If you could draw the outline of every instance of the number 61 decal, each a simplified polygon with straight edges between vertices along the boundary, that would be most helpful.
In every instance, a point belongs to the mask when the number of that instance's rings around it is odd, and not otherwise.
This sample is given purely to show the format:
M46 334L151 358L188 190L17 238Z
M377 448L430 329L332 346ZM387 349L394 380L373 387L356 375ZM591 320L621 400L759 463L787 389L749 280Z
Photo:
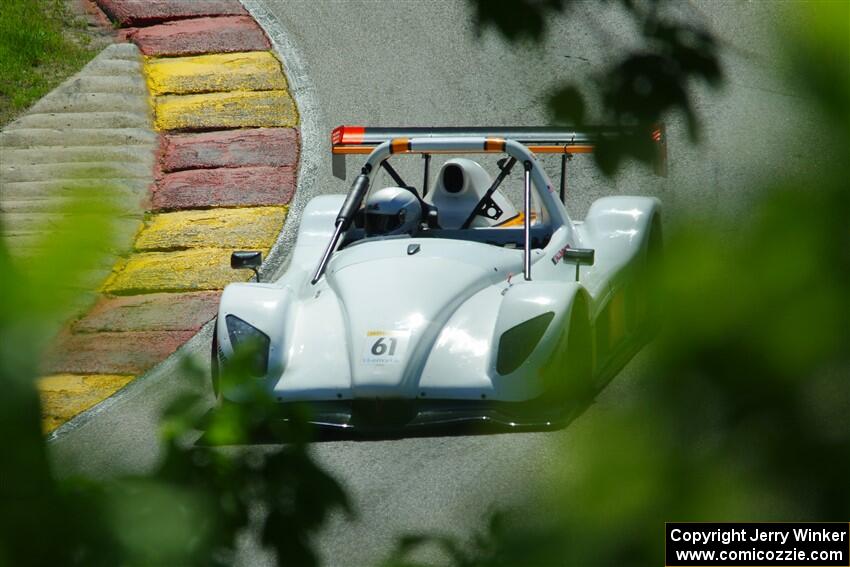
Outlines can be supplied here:
M391 357L394 356L397 346L397 339L393 337L389 338L386 343L384 337L380 337L372 346L371 350L371 354L375 356L381 356L385 354Z
M402 362L407 346L410 333L407 331L392 331L372 330L367 332L362 353L362 364L375 365L396 364Z

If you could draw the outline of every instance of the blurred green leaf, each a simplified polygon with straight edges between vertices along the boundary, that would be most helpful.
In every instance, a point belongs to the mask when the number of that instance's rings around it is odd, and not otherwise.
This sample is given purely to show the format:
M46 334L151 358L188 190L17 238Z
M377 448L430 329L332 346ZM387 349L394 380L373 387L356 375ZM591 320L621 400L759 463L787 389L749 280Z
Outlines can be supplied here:
M511 41L524 40L541 41L546 31L546 21L552 14L563 12L565 4L564 0L469 0L474 10L474 20L479 31L492 26Z
M573 85L567 85L558 88L551 94L548 103L549 109L555 121L561 123L566 123L578 126L584 124L585 116L585 105L583 97L579 89Z

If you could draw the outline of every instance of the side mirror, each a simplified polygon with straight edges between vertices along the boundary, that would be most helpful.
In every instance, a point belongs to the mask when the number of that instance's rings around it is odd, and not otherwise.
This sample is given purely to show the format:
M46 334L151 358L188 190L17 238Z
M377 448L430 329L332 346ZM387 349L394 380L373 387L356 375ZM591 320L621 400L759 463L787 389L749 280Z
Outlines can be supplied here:
M581 265L593 265L595 258L595 250L593 249L570 248L564 251L564 260L571 260L575 262L576 271L575 274L575 281L579 281L579 271Z
M234 251L231 255L230 265L232 269L250 269L254 272L257 283L259 281L259 274L258 270L262 263L262 253L258 251Z

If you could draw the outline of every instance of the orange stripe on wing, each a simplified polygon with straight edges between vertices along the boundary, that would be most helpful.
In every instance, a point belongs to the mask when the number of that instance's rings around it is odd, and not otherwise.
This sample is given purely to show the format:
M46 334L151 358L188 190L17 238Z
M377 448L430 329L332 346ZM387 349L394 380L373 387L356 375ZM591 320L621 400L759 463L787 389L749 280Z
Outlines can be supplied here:
M593 145L527 145L529 150L535 153L591 153L595 150Z
M370 146L354 145L333 145L332 148L332 154L369 154L373 151L374 147Z

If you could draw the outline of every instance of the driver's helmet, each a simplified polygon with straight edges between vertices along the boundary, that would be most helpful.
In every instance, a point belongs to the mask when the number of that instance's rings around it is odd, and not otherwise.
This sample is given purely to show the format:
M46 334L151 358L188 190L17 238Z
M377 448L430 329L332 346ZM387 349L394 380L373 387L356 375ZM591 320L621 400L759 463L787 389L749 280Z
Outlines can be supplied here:
M410 190L399 187L388 187L373 192L366 201L365 214L365 228L367 236L408 234L412 234L419 226L422 215L422 207L418 199Z

